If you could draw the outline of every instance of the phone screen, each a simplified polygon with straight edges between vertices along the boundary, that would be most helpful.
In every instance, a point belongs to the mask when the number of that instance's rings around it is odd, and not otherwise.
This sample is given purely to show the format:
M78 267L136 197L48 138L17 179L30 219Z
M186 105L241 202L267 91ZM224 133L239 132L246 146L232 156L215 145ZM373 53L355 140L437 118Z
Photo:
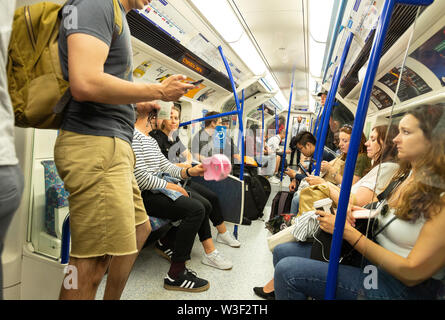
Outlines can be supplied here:
M204 81L204 79L199 80L194 82L189 83L196 86L198 85Z
M309 176L309 173L308 172L301 163L298 163L298 166L303 172L306 176Z

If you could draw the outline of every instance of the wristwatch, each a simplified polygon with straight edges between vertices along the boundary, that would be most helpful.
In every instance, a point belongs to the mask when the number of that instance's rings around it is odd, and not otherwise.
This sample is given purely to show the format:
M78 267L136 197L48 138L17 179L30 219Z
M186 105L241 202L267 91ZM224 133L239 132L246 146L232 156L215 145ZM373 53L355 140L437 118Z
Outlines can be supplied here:
M191 176L188 171L190 168L186 168L186 173L187 177L191 177Z

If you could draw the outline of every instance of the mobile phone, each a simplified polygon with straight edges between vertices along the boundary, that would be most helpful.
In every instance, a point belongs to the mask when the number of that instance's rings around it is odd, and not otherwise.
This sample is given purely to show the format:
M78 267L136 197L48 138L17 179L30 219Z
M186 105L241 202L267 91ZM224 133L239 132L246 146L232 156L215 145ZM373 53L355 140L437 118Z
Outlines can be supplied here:
M309 173L308 172L301 163L296 164L298 165L298 166L306 176L309 176Z
M191 82L189 83L195 86L199 85L200 84L205 80L203 79L193 82Z
M191 198L191 192L189 191L187 191L188 196Z

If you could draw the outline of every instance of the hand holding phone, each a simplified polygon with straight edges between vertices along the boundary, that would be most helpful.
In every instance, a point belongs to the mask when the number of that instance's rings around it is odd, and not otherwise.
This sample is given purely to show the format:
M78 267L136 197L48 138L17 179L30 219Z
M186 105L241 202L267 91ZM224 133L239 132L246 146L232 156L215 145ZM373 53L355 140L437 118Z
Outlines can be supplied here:
M296 164L298 165L298 166L307 177L309 176L309 173L308 172L301 163Z
M203 79L193 82L191 82L189 83L195 86L199 85L200 84L205 80Z

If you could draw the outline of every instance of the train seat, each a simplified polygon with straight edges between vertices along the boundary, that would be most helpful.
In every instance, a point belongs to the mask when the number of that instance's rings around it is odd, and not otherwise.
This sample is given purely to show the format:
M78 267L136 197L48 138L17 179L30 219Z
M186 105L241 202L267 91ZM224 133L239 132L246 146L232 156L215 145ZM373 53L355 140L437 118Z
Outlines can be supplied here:
M63 221L68 213L68 200L69 192L65 190L63 181L58 174L54 160L46 160L41 162L44 168L45 182L45 226L47 233L60 239L61 239ZM149 218L151 223L152 231L155 231L170 223L169 220L150 216Z
M46 232L51 235L60 239L61 239L63 221L69 212L68 205L68 200L69 192L65 190L63 181L58 174L55 164L53 160L45 160L40 162L44 166L45 188L45 224Z

